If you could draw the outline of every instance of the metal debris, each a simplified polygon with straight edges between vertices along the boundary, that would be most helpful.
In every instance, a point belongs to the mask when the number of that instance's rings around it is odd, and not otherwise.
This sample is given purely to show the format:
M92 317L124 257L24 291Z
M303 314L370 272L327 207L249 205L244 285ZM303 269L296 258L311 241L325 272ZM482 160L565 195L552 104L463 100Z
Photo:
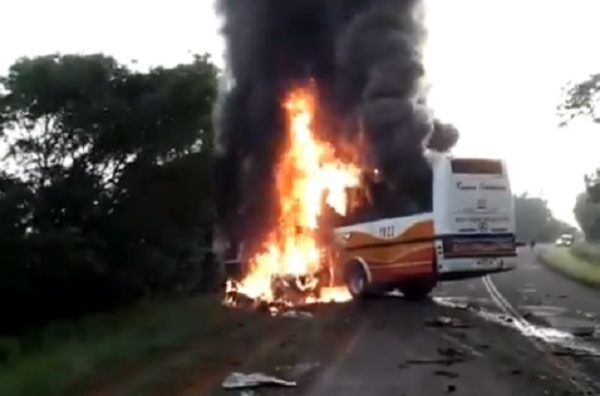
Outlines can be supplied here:
M460 375L456 373L451 371L443 370L436 370L435 372L434 370L434 375L448 378L452 378L452 379L460 377L458 376Z
M431 364L450 365L454 363L458 363L459 361L451 360L447 358L432 358L428 357L430 358L424 358L410 359L406 361L406 364L411 365ZM462 360L459 362L464 362L464 360Z
M442 357L434 358L422 358L407 360L405 364L434 364L447 365L447 366L458 363L463 363L469 360L469 357L466 352L451 347L447 347L441 348L441 347L437 349L438 354Z
M295 365L280 367L276 367L276 371L280 372L284 372L293 378L299 378L318 368L321 364L318 362L308 362L306 363L300 363Z
M451 358L466 358L467 354L463 351L450 347L440 347L436 349L439 355Z
M580 358L600 358L600 354L586 352L574 350L572 349L568 349L564 350L561 350L553 351L554 356L562 356Z
M311 312L294 310L289 310L291 311L287 311L280 315L283 316L281 317L300 319L308 319L313 318L313 314Z
M443 316L439 316L435 318L425 322L426 325L432 327L441 327L462 328L468 328L473 327L469 324L454 318Z
M279 378L261 373L252 373L248 374L237 372L233 372L226 377L222 384L223 389L243 389L256 388L266 386L294 387L297 385L295 381L289 381Z
M577 337L590 337L594 336L595 328L591 327L583 327L579 328L573 329L572 334Z

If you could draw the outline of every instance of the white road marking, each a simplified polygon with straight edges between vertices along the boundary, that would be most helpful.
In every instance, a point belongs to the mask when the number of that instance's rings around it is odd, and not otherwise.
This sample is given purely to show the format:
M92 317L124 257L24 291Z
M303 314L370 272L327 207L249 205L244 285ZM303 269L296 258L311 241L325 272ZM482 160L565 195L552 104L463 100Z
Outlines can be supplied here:
M483 283L492 299L500 309L506 314L513 317L516 327L525 335L531 336L527 338L538 351L547 355L547 350L544 345L539 339L545 340L544 334L539 332L539 330L522 316L506 299L498 290L488 274L482 278ZM570 374L569 380L574 387L581 392L587 392L589 387L576 380L572 374L578 374L586 383L593 384L595 383L584 373L571 367L563 361L550 355L547 359L560 370Z

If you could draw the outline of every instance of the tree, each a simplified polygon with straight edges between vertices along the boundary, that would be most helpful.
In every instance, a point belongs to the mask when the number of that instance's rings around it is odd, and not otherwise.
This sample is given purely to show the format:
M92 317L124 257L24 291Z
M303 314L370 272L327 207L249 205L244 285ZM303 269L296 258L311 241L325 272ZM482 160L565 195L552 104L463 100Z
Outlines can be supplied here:
M197 287L202 280L204 247L208 245L213 218L212 129L212 109L217 93L217 70L206 56L196 56L193 62L170 68L155 68L146 73L134 72L107 55L54 55L19 59L0 82L0 131L8 147L5 168L9 163L16 171L0 175L0 246L4 247L3 265L0 269L0 304L15 327L59 316L70 316L123 303L142 296L168 294Z
M556 219L549 208L546 200L539 197L531 197L526 194L515 196L516 233L519 239L524 241L533 240L544 242L549 242L554 240L563 233L573 232L574 228L566 223Z
M565 90L565 101L559 105L558 109L561 120L561 126L566 126L573 120L577 118L586 118L590 120L594 123L600 123L600 116L597 111L597 105L600 98L600 74L593 74L585 80L578 83L572 83L567 86ZM586 188L586 200L593 203L600 203L600 169L598 169L588 175L583 176ZM579 196L578 198L579 207L581 208Z
M558 105L558 113L561 119L561 126L566 126L574 119L580 117L587 118L596 123L600 122L600 118L596 109L600 91L600 74L593 74L583 81L576 83L571 82L564 88L564 101Z
M600 242L600 204L596 199L591 197L587 191L582 193L577 197L574 212L576 218L587 240L593 242Z

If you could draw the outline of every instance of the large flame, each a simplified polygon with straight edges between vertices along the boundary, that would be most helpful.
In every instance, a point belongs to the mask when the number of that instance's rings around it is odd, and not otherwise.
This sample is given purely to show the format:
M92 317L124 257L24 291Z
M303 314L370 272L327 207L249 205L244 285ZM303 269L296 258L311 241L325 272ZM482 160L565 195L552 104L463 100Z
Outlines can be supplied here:
M288 138L287 145L276 167L277 224L267 237L264 250L252 258L247 276L241 282L228 282L228 289L259 301L272 302L278 299L274 285L274 279L295 279L297 288L308 290L318 288L318 294L306 293L301 300L304 304L322 301L345 301L351 297L345 287L334 287L330 284L316 286L319 281L316 274L323 270L324 251L328 248L319 242L319 229L325 204L341 215L345 215L349 205L348 188L357 187L360 182L360 168L357 163L344 161L336 156L336 149L331 143L318 140L313 129L316 106L316 97L311 87L302 87L291 91L283 104L288 118Z

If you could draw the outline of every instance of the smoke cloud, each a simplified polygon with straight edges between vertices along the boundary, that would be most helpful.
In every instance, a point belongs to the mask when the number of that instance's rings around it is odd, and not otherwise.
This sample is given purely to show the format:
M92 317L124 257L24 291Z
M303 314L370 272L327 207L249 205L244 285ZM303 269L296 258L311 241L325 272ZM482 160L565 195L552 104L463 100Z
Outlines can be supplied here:
M254 229L268 221L271 192L276 154L286 134L280 104L283 95L294 83L311 78L315 80L325 119L321 120L326 133L335 132L336 136L324 136L333 140L351 137L361 131L366 135L371 163L379 169L385 184L379 187L373 204L384 215L429 208L431 199L431 171L424 155L425 148L440 151L448 150L458 141L458 131L452 126L434 119L426 103L425 74L422 51L426 33L423 21L422 0L217 0L217 10L224 18L223 34L226 40L229 72L234 86L223 96L217 123L217 144L219 155L217 170L217 214L221 220L233 219L239 225L238 209L245 208L247 225Z

